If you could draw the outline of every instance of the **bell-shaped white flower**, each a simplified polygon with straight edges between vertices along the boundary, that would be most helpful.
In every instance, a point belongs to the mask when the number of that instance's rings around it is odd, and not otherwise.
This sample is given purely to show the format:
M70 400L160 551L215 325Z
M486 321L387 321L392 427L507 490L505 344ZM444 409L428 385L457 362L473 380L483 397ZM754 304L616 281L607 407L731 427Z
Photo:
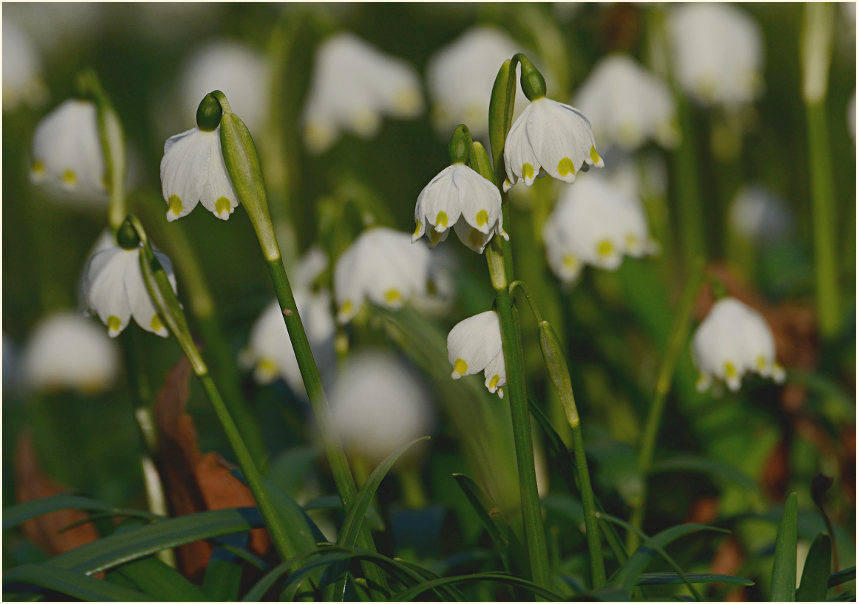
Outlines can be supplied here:
M413 296L425 295L430 268L431 256L428 248L421 243L412 244L410 235L384 227L376 227L363 232L338 259L334 271L335 298L338 310L337 319L342 323L348 322L358 313L367 298L375 304L394 309L400 307Z
M657 252L658 248L650 236L644 211L638 198L629 196L603 177L594 174L576 185L565 187L561 197L544 226L543 234L549 266L562 282L571 283L577 279L586 264L608 270L615 270L620 266L624 254L635 257L639 257Z
M503 387L506 383L506 374L499 321L496 311L490 310L465 319L456 324L449 333L447 338L448 360L453 367L452 378L457 379L463 376L484 372L486 388L493 393L497 392L498 396L503 398Z
M416 227L411 240L416 243L429 229L429 238L432 248L447 237L449 230L453 226L462 243L481 254L494 233L508 239L508 234L503 230L500 193L494 184L463 163L459 162L447 167L434 177L423 189L417 199L415 210Z
M589 121L578 109L552 100L544 96L531 102L513 124L505 141L504 158L507 178L503 185L505 192L521 178L529 187L542 169L553 177L570 183L575 181L577 173L585 164L603 168L604 162L596 150L594 136Z
M779 384L785 380L785 370L777 363L774 337L767 323L757 311L734 298L724 298L716 302L693 336L692 356L701 374L697 384L698 391L704 391L711 385L713 377L727 384L731 391L738 391L745 373L754 372L764 377L769 377Z
M117 246L96 252L89 260L83 272L81 288L88 311L95 313L108 328L108 336L115 337L127 326L131 317L143 329L166 338L169 334L150 297L144 281L139 259L140 248L127 249ZM156 250L154 254L163 267L175 292L176 281L169 258Z
M504 32L492 27L480 26L472 28L431 57L427 66L427 84L434 103L433 120L440 132L447 132L461 123L467 124L474 138L488 135L488 108L495 77L501 64L523 49ZM516 108L525 106L526 99L517 84Z
M679 134L676 123L676 110L674 101L666 84L631 58L620 54L614 54L600 60L586 80L578 90L575 99L577 107L588 116L594 132L601 145L616 145L627 151L635 150L652 138L665 147L673 147L678 141Z
M247 348L242 355L242 363L253 366L255 379L258 383L267 384L281 377L295 393L304 392L303 383L297 360L284 322L281 308L275 299L264 310L252 327ZM306 289L296 288L294 294L298 310L308 337L315 360L321 370L331 364L335 358L334 347L335 323L332 315L330 294L326 291L313 293Z
M370 463L377 463L401 446L431 431L434 415L429 398L429 391L410 367L388 353L376 352L362 352L350 357L329 390L331 422L346 448L366 457Z
M421 89L416 71L404 61L384 54L352 34L340 33L324 41L318 49L303 118L304 138L309 149L314 152L323 152L335 142L342 128L365 138L374 136L380 127L382 114L397 117L415 117L423 108Z
M727 3L690 3L671 6L668 27L676 79L683 90L701 104L732 106L750 103L762 93L763 40L759 28L752 18L741 9Z
M22 368L27 386L37 391L51 391L61 389L71 389L86 393L95 393L110 387L116 380L119 370L119 352L116 345L94 323L75 312L64 312L51 315L42 319L30 335L23 351Z
M188 214L200 203L221 220L227 220L239 203L227 171L222 154L219 127L209 131L196 127L171 137L166 141L160 167L162 193L168 207L166 215L169 222Z
M25 31L9 18L4 18L2 22L2 103L4 111L11 111L24 104L35 106L43 102L48 94L42 75L42 63L36 47Z
M782 240L789 235L793 228L793 215L785 202L768 189L759 185L748 185L738 191L731 204L728 216L728 223L733 231L747 240L763 244Z
M66 100L43 119L35 130L32 148L32 164L30 176L34 183L45 183L58 186L67 191L104 194L106 190L104 158L99 137L95 104L90 101Z
M269 80L267 60L264 54L244 44L226 40L216 40L207 43L193 51L182 67L178 78L181 107L194 112L202 97L214 90L220 90L226 95L234 112L240 116L252 134L260 133L266 118L269 94ZM189 114L186 119L193 119L195 114Z

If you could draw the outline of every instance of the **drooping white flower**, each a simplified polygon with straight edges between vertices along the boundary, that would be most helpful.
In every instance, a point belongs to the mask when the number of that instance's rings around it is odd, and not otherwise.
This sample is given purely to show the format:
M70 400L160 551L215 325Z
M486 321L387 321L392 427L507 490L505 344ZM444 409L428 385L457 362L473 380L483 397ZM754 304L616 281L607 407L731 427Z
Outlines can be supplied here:
M679 134L676 124L676 110L674 101L666 84L629 57L621 54L614 54L599 61L587 79L577 91L575 103L588 118L601 145L616 145L627 151L635 150L650 138L666 147L673 147L678 141Z
M106 180L104 160L99 136L95 103L90 101L66 100L40 122L34 133L32 152L33 163L30 174L32 182L56 185L67 191L77 191L103 195L106 191Z
M423 189L417 199L415 210L416 229L412 236L412 243L421 238L429 226L429 240L432 247L446 239L450 227L454 228L461 242L478 253L482 253L487 243L495 233L508 239L502 225L501 195L494 184L463 163L459 162L447 167L434 177Z
M397 117L415 117L423 108L419 79L415 70L404 61L384 54L352 34L340 33L323 42L317 51L311 85L305 105L303 124L305 141L310 150L317 153L325 150L335 142L342 128L365 138L373 136L379 130L382 114Z
M334 271L335 298L338 309L337 319L342 323L348 322L358 313L367 297L373 303L389 308L398 308L413 296L425 295L431 258L429 249L421 243L412 244L410 235L384 227L376 227L363 232L338 259Z
M207 43L193 51L181 68L179 79L181 106L187 111L195 111L201 99L212 90L220 90L226 95L234 112L240 116L252 134L256 135L263 128L267 110L269 94L269 83L268 68L264 54L246 45L226 40L216 40ZM195 114L189 114L186 119L193 119Z
M394 356L380 352L364 352L351 356L330 389L331 423L348 449L363 455L372 463L380 461L399 447L431 431L433 420L433 413L426 385L422 384L412 369Z
M497 72L503 62L523 49L504 32L493 27L479 26L469 30L453 42L436 53L429 61L427 68L427 80L429 91L434 100L433 120L439 131L446 132L462 123L468 124L473 137L482 137L488 134L488 110L491 93ZM526 99L517 85L515 106L519 108L525 105Z
M728 221L732 230L748 240L761 243L767 243L781 240L791 232L793 225L793 217L785 202L768 189L759 185L748 185L738 191L731 204L728 217Z
M247 348L242 356L242 362L254 366L254 377L258 383L267 384L279 377L283 379L295 393L304 392L302 378L294 351L283 318L282 311L277 300L273 300L263 311L252 327ZM334 345L335 323L330 310L331 301L328 291L313 293L303 288L296 288L294 294L299 314L307 334L315 360L321 371L334 360Z
M59 2L50 4L21 2L8 4L3 11L3 20L11 18L29 33L37 46L49 58L59 57L63 53L71 51L79 53L88 47L94 48L100 37L102 26L108 22L107 16L110 12L98 3L76 2ZM115 31L115 23L111 22L111 29Z
M209 131L196 127L171 137L166 141L160 167L163 196L168 205L167 220L172 221L188 214L200 203L217 217L223 220L227 220L239 203L227 171L222 154L219 127Z
M484 372L486 388L493 393L497 392L498 396L503 398L503 387L506 383L505 363L503 354L499 318L496 311L489 310L463 320L456 324L449 333L447 338L448 360L453 367L452 378L457 379L463 376Z
M759 28L751 17L735 6L724 3L692 3L672 6L669 16L668 26L676 78L683 90L701 104L732 106L746 104L755 100L762 93L763 42Z
M62 312L45 317L38 323L29 337L23 353L22 368L27 386L37 391L50 391L60 389L71 389L86 393L95 393L110 387L116 380L119 370L119 354L116 344L107 337L101 329L76 312Z
M592 175L574 186L566 186L559 201L544 226L543 234L549 266L564 283L574 282L586 264L608 270L614 270L620 266L624 254L637 257L655 253L658 248L650 236L644 211L638 198L627 195L602 176Z
M504 184L505 192L521 178L529 187L542 169L553 177L570 183L575 181L577 172L585 165L603 167L604 162L596 150L594 137L589 121L581 112L573 107L551 100L544 96L531 102L513 124L505 141L504 158L507 178Z
M24 104L35 105L41 104L47 98L47 91L42 74L42 63L36 47L26 32L22 29L11 19L4 18L2 24L2 102L4 111L11 111Z
M737 391L746 372L754 372L764 377L771 377L777 384L785 380L785 372L775 359L775 343L771 330L760 313L734 298L724 298L716 302L693 336L692 355L700 373L697 389L702 392L711 385L713 377L725 382L731 391Z
M90 258L83 272L81 290L84 296L87 310L95 313L108 328L108 336L115 337L127 326L131 317L143 329L166 338L169 334L150 297L145 285L139 258L140 248L126 249L118 245L96 253ZM176 281L169 258L156 250L154 254L163 267L175 292Z

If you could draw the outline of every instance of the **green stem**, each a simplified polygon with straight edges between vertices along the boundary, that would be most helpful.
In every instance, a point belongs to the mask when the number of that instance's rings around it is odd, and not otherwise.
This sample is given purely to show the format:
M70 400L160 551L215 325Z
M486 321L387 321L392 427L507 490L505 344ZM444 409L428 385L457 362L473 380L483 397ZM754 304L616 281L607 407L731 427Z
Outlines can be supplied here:
M634 505L630 523L637 530L642 529L647 493L647 476L650 471L657 438L680 352L684 349L687 338L692 311L700 287L703 281L703 260L699 257L692 267L692 271L680 300L677 314L670 333L665 354L659 369L652 401L650 406L639 453L638 464L643 486L639 501ZM628 531L627 536L627 550L632 551L639 545L639 538L636 531Z
M581 495L584 512L586 536L589 554L592 586L594 590L606 585L606 577L598 521L598 510L596 506L587 463L582 431L580 420L575 423L571 423L573 448Z

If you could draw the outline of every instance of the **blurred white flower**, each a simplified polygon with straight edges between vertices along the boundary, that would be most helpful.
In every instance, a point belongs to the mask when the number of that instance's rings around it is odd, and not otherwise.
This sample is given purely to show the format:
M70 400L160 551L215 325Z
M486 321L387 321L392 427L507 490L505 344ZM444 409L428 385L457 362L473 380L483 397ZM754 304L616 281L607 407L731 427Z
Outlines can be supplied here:
M549 266L561 281L571 284L578 278L583 267L588 264L607 270L615 270L620 266L624 254L635 257L656 253L659 248L650 236L644 211L638 198L629 196L600 176L592 175L574 186L566 186L560 199L545 224L543 234Z
M171 137L166 141L160 167L163 197L168 205L166 216L168 221L173 221L188 214L200 203L217 217L223 220L227 220L239 203L225 165L222 153L219 126L210 132L196 127Z
M697 389L702 392L711 385L713 377L727 384L731 391L738 391L745 372L754 372L764 377L771 377L777 384L785 381L785 372L775 359L775 342L770 328L758 312L734 298L724 298L716 302L693 336L692 355L700 373Z
M2 22L2 103L4 111L11 111L24 104L35 106L39 105L47 99L47 89L43 80L41 58L36 47L26 32L10 19L4 18Z
M478 253L482 253L486 245L495 233L509 240L502 226L501 194L494 184L463 163L459 162L447 167L434 177L423 189L417 199L415 210L416 229L412 236L413 243L423 236L429 226L429 239L432 248L449 235L449 228L453 227L462 243Z
M632 155L624 153L609 155L608 160L611 168L605 174L607 179L627 196L643 199L655 198L662 199L666 197L668 184L667 167L663 155L655 150L641 154Z
M317 51L311 84L305 104L303 123L305 142L310 150L317 153L326 150L335 142L343 128L365 138L374 136L379 129L382 115L398 117L414 117L422 111L423 105L419 80L416 71L404 61L384 54L352 34L340 33L324 41Z
M94 323L75 312L64 312L47 316L38 323L29 337L24 349L22 363L26 385L36 391L49 391L61 389L71 389L86 393L95 393L110 387L116 380L119 370L119 353L116 345Z
M366 298L376 304L392 309L399 308L413 296L426 295L431 255L428 248L420 242L412 244L410 235L384 227L376 227L363 232L338 259L334 271L335 298L338 309L337 319L342 323L348 322L359 312Z
M226 95L234 112L239 115L253 135L259 135L265 123L269 93L269 78L266 58L263 53L241 43L224 40L215 40L195 49L183 65L178 80L180 88L179 95L182 110L188 120L194 118L198 105L205 95L215 90L220 90Z
M376 352L363 352L350 357L329 391L331 423L348 449L363 455L372 463L377 463L399 447L431 431L434 415L426 387L410 367L388 353Z
M731 204L728 217L729 223L732 230L748 240L760 243L768 243L781 240L790 234L793 227L793 216L785 202L765 187L757 185L748 185L738 191Z
M451 376L454 379L484 371L485 385L489 391L503 398L503 387L506 383L506 375L499 320L497 312L491 309L458 322L450 331L447 339L448 359L453 368Z
M616 145L627 151L635 150L649 139L655 140L664 147L674 147L680 138L676 123L676 110L674 101L666 84L626 55L614 54L600 60L576 94L575 103L589 119L596 137L602 146Z
M542 97L528 104L511 128L507 137L504 150L504 159L507 178L503 185L505 192L521 178L529 187L542 168L553 177L570 183L575 181L576 174L585 164L603 168L604 164L595 147L595 140L589 121L581 112L573 107Z
M294 351L283 318L282 311L277 300L273 300L264 310L254 324L251 330L247 349L242 354L242 364L254 366L254 377L258 383L268 384L280 376L296 394L304 392L303 382ZM331 312L331 303L329 291L313 293L306 289L296 287L294 294L299 314L307 334L315 360L322 372L335 359L334 348L335 323Z
M57 56L69 51L79 54L89 47L94 49L99 39L99 30L106 21L106 17L111 5L107 3L87 2L57 2L51 3L27 2L5 4L3 12L3 21L10 17L30 34L38 47L47 55Z
M139 258L140 248L125 249L118 245L95 253L88 261L83 273L81 286L87 310L95 313L108 328L108 336L115 337L127 326L131 317L143 329L166 338L169 334L150 297L145 285ZM156 250L154 254L163 267L175 292L176 281L169 258Z
M461 123L467 124L474 138L488 135L488 114L489 102L495 78L502 63L523 49L504 32L492 27L479 26L471 29L431 57L427 66L427 80L429 91L434 101L433 120L439 131L446 132ZM515 104L520 108L526 104L526 99L517 84Z
M57 185L64 190L98 194L102 197L106 192L106 180L104 160L99 136L95 104L90 101L66 100L44 118L35 129L32 150L33 163L30 174L32 182Z
M668 26L677 81L685 92L702 104L732 106L750 103L761 94L763 87L762 73L764 48L761 32L752 18L734 5L715 3L674 5L671 9Z

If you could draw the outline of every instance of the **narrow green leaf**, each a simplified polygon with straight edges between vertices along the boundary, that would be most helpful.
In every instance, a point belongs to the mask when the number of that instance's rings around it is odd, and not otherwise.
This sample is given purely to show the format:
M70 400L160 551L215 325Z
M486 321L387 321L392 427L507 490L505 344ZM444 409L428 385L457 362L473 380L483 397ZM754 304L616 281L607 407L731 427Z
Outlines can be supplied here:
M507 574L486 572L466 575L440 578L424 582L393 595L391 601L411 601L427 591L444 586L455 585L464 583L486 581L508 584L529 591L535 595L550 601L565 601L564 597L554 592L544 588L532 582Z
M685 578L691 583L720 583L744 586L754 586L754 581L741 577L728 575L701 573L686 573ZM659 572L655 573L642 573L637 580L637 586L656 585L679 584L684 583L683 579L678 573L664 572Z
M776 538L772 576L771 596L770 601L781 602L794 602L796 594L797 544L797 493L791 493L786 502Z
M849 568L841 570L831 575L828 580L828 587L834 587L855 580L856 574L856 567L854 566Z
M160 516L144 511L117 507L98 500L72 495L62 494L29 501L8 507L3 512L2 526L5 531L35 517L60 510L75 509L104 512L116 515L133 516L149 519L160 519Z
M53 567L73 570L87 574L93 574L160 551L195 541L248 530L264 526L257 508L234 508L204 512L165 520L111 535L52 558L46 563Z
M689 456L676 456L653 464L649 473L653 474L665 472L701 472L721 479L729 483L733 483L748 490L754 490L758 487L752 478L730 466L712 459Z
M492 149L495 176L502 181L506 171L501 169L503 165L503 150L507 133L510 126L507 119L508 90L511 84L515 87L515 72L510 76L511 61L507 60L501 66L496 77L490 98L489 113L489 141Z
M148 557L119 566L115 572L132 583L137 589L158 600L171 601L207 601L211 598L174 569L166 565L155 557Z
M26 583L61 593L81 600L92 601L139 601L144 602L153 600L152 596L111 583L93 578L72 570L54 567L47 564L28 564L13 568L4 574L4 585L17 582Z
M825 600L831 568L831 540L828 534L820 533L814 540L808 553L804 566L800 585L796 593L796 601L806 602L811 601L820 601Z
M509 570L509 536L511 531L505 519L496 514L492 516L492 510L497 508L486 493L470 478L463 474L453 474L453 477L475 511L483 525L486 529L506 569Z
M207 567L203 581L203 589L208 599L215 601L233 601L237 599L243 573L241 565L234 559L230 560L218 556L218 551L216 550Z

